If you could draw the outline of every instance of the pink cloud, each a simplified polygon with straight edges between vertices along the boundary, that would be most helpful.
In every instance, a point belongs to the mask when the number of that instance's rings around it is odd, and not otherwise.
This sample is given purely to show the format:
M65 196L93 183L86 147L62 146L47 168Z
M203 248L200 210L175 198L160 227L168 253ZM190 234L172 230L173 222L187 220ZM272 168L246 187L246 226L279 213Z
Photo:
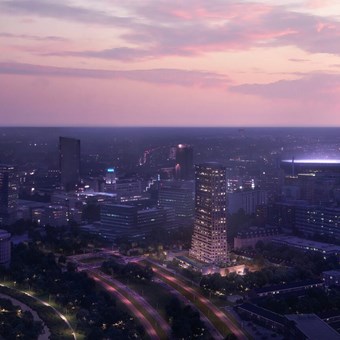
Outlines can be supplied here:
M70 68L57 67L37 65L17 63L0 63L0 74L25 75L29 75L51 77L59 77L63 78L67 77L80 78L109 79L122 79L148 83L168 85L175 85L189 87L220 87L225 88L230 81L228 77L222 74L210 72L193 70L169 69L130 70L125 71L117 70L104 70L92 69Z
M280 80L275 82L263 84L244 84L229 87L229 91L239 93L258 96L273 100L280 99L290 100L302 102L321 102L328 103L333 102L338 102L338 98L340 93L340 74L316 73L314 74L310 74L294 80Z
M340 44L338 43L340 35L340 22L327 18L322 18L315 15L290 11L287 7L274 6L252 3L240 3L235 1L223 2L212 0L211 2L197 1L176 2L160 1L156 3L142 2L134 8L136 15L144 20L126 18L129 22L129 26L124 26L128 32L119 36L130 46L114 46L99 50L88 49L79 51L51 50L43 55L65 57L65 56L116 60L128 62L152 59L170 56L179 56L190 57L216 51L225 51L246 50L255 47L295 46L311 53L327 53L340 54Z

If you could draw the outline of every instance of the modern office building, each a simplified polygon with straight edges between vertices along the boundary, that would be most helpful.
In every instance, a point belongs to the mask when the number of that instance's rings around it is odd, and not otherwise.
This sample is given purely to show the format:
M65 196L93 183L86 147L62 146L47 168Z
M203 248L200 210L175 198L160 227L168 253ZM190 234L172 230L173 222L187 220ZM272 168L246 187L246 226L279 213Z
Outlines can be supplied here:
M139 237L151 232L155 228L159 227L170 228L174 226L174 215L173 210L154 207L150 208L141 208L133 204L103 204L101 207L101 222L100 231L102 235L108 238L114 238L118 236Z
M116 189L116 193L119 198L131 198L142 195L142 184L140 180L136 178L119 178L121 179L117 179L115 185Z
M173 209L175 212L176 218L178 222L186 222L194 217L194 198L193 189L186 187L181 186L180 183L184 182L173 182L172 181L167 184L162 183L162 186L159 190L158 195L158 204L160 207ZM180 185L175 185L177 183Z
M193 149L191 146L183 144L179 144L176 149L176 157L175 174L175 178L179 180L192 180L194 175L193 154Z
M195 213L194 230L192 238L192 245L189 254L192 257L200 261L211 264L223 264L228 260L227 249L226 190L226 171L224 167L218 163L207 163L195 166Z
M18 194L18 179L15 167L8 165L0 165L0 225L10 224L15 221L16 217L16 213Z
M63 137L59 137L59 146L60 168L60 174L61 186L65 191L70 191L75 189L80 180L80 140L71 138Z
M251 189L247 190L241 190L230 193L228 193L228 213L233 214L243 210L245 214L255 214L258 206L262 205L266 205L268 201L267 196L267 191L259 189Z
M324 237L328 239L335 239L340 240L340 208L334 207L329 207L309 205L301 205L295 208L295 228L300 232L307 236L315 236L315 235Z
M5 230L0 230L0 266L3 266L8 267L10 263L11 257L11 234L9 233Z

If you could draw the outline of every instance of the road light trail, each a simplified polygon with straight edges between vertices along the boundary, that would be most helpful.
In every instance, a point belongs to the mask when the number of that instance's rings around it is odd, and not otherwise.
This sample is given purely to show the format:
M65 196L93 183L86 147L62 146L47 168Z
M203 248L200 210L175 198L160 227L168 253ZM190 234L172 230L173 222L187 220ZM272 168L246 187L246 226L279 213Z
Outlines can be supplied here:
M216 340L223 340L224 338L220 332L218 330L206 316L202 313L200 313L199 309L187 298L183 295L177 290L165 282L160 279L156 278L155 281L156 282L163 287L168 290L171 294L175 296L181 301L185 304L189 305L200 314L200 318L204 323L213 339Z
M206 298L195 289L187 285L187 283L171 275L175 275L172 273L165 273L163 269L158 268L154 263L150 261L152 264L152 268L158 277L164 281L169 284L174 288L181 293L181 289L188 293L187 298L191 301L196 304L201 313L205 315L214 324L214 320L212 320L210 316L205 313L201 306L203 305L221 322L227 326L232 333L234 333L237 338L241 340L245 340L248 338L241 329L235 325L233 321L224 313L213 304L210 300ZM216 324L215 326L219 329L221 333L224 333L220 325ZM195 303L198 300L200 304Z
M152 340L159 340L162 338L158 334L155 328L147 318L135 305L132 301L125 296L119 291L120 287L118 289L115 287L113 282L110 284L106 282L109 278L104 277L96 272L91 271L87 273L99 284L103 287L109 292L116 296L136 317L141 323L145 329L146 332ZM150 311L144 306L146 305L141 305L141 307L148 312ZM130 292L126 292L127 294L131 294ZM154 317L150 314L151 318ZM170 331L170 328L167 329Z
M160 315L156 309L149 304L150 303L135 291L114 278L99 271L95 271L97 275L98 275L111 282L122 291L129 295L143 307L152 317L152 318L156 320L158 324L166 335L168 339L169 338L171 334L171 329L169 325Z

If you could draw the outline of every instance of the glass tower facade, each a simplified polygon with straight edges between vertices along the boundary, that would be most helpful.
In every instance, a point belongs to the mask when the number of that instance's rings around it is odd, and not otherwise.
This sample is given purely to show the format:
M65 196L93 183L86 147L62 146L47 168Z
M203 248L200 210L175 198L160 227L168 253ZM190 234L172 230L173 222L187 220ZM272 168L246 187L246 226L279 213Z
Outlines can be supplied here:
M226 169L218 163L204 163L206 164L196 165L195 170L195 215L194 230L192 238L192 245L189 253L191 257L203 262L217 265L225 263L228 259L227 248L227 234L226 189Z

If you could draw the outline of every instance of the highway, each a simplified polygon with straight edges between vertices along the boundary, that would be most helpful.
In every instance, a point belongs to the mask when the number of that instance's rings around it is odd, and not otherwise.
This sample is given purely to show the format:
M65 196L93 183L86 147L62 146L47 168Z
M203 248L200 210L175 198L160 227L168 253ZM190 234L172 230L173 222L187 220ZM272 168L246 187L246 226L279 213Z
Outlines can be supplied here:
M159 280L164 283L166 288L172 287L172 293L186 301L190 301L197 308L201 315L202 320L207 326L214 339L223 339L223 335L228 334L228 329L240 340L249 339L240 327L231 319L208 299L201 294L198 289L193 287L188 284L187 280L181 277L175 273L162 267L156 262L149 259L137 258L133 262L146 261L150 263L154 272ZM154 308L142 297L119 281L113 279L109 276L104 274L98 270L99 265L93 263L85 264L78 261L87 257L87 254L73 259L79 266L79 270L84 270L101 282L105 283L126 298L130 296L132 300L136 302L150 315L152 320L157 320L158 325L163 330L163 339L166 333L168 338L171 333L170 327ZM113 251L107 251L102 254L109 255ZM154 327L154 331L159 338L162 338L157 332ZM97 257L93 253L92 257ZM130 299L126 299L131 302Z
M215 340L223 340L224 338L222 335L206 316L204 314L200 313L199 309L189 300L183 295L178 291L163 281L157 278L153 280L166 289L173 295L177 297L180 301L187 305L189 305L200 314L200 318L204 323L207 328L209 333L212 337Z
M122 302L126 305L129 309L141 322L151 339L169 339L171 336L171 329L169 325L160 315L144 298L128 287L119 281L114 279L113 278L94 269L87 272L92 277L108 291L114 294ZM157 327L151 324L149 320L153 320L157 323ZM139 310L146 311L143 313ZM159 330L160 327L161 333Z
M208 299L201 294L198 290L188 285L188 283L181 279L175 277L173 273L167 272L162 268L159 268L152 260L151 264L152 268L157 276L166 283L168 284L181 293L181 289L185 291L189 294L186 297L196 305L200 312L206 316L222 334L225 333L219 324L214 323L214 320L212 320L211 315L214 315L221 322L229 328L230 332L234 333L236 337L240 340L244 340L248 339L244 332L224 313L217 307ZM204 306L209 309L207 314L200 306ZM201 303L194 303L198 301Z

